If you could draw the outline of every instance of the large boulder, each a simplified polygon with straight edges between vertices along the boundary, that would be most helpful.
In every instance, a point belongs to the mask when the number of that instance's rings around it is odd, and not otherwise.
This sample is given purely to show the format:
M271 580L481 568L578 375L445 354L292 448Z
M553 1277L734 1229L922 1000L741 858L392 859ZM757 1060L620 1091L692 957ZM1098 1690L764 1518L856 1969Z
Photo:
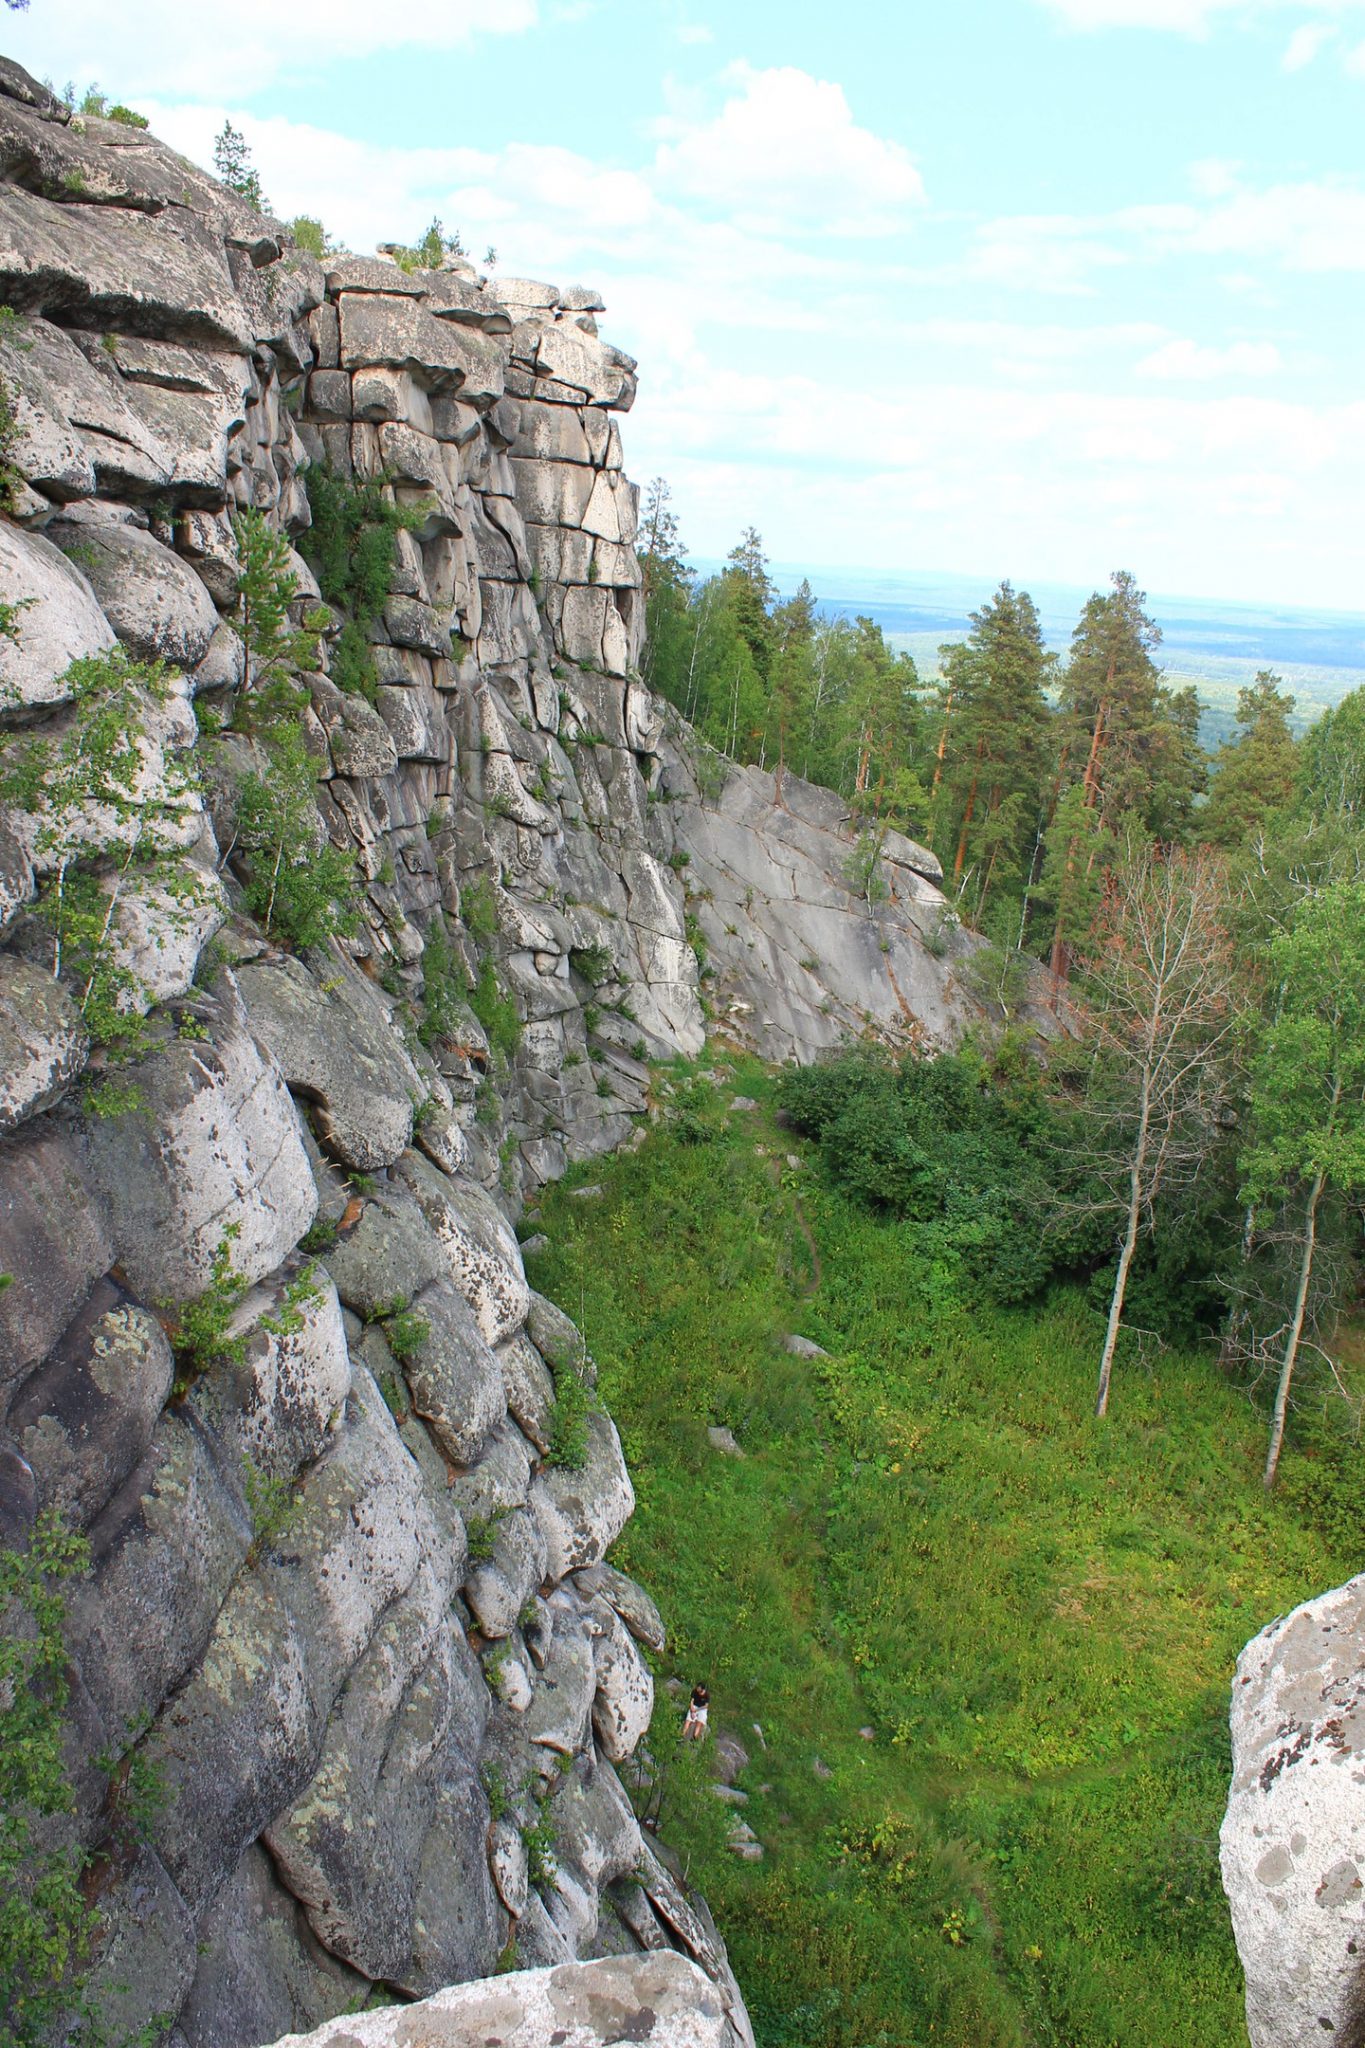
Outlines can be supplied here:
M442 1991L421 2003L344 2016L304 2036L287 2037L289 2048L482 2048L490 2041L511 2048L615 2048L628 2042L651 2048L724 2048L731 2037L721 1995L696 1965L673 1952L652 1953L520 1972Z
M73 661L112 650L118 642L86 576L50 540L0 520L0 589L6 603L18 608L11 633L0 634L0 710L14 707L35 708L64 701L70 694L66 675Z
M1324 2039L1358 2042L1365 2017L1365 1633L1365 1574L1295 1609L1254 1638L1239 1658L1232 1696L1233 1781L1221 1835L1222 1872L1246 1980L1247 2019L1252 2048L1301 2048Z
M76 1010L57 981L42 968L11 954L0 955L0 1133L6 1132L55 1101L83 1067L89 1040Z
M92 1183L85 1154L73 1135L39 1122L0 1145L0 1271L10 1276L10 1284L0 1290L0 1397L42 1359L88 1295L93 1284L112 1265L114 1253L108 1218Z
M115 633L134 657L146 660L163 659L183 669L193 669L204 659L218 625L218 613L206 587L192 569L151 534L133 525L55 522L51 534L85 572Z
M347 1165L370 1174L391 1165L411 1143L414 1103L425 1096L424 1084L390 1020L384 998L355 972L336 971L321 985L300 961L283 956L242 966L237 977L255 1032L273 1055L291 1088L316 1103L319 1134L325 1145Z
M146 1301L184 1300L202 1292L212 1280L214 1260L226 1243L233 1270L254 1282L277 1267L311 1224L319 1201L293 1103L277 1068L252 1037L236 985L226 972L217 985L216 999L199 1005L204 1039L174 1039L127 1073L138 1094L134 1111L94 1123L89 1146L96 1177L105 1193L121 1264L134 1290Z

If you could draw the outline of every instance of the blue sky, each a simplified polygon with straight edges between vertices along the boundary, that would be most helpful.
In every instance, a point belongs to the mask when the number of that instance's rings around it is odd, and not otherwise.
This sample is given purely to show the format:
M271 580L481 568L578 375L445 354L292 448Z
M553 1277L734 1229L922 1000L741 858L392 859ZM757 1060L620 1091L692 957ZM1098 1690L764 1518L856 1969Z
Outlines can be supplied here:
M631 472L669 476L690 548L715 556L751 521L785 560L1092 584L1121 564L1157 591L1361 610L1365 522L1365 0L977 0L817 6L802 0L459 0L384 9L371 0L236 0L227 14L180 0L33 0L29 13L4 16L5 49L38 73L100 85L152 113L159 132L202 161L226 113L246 132L277 210L314 212L354 248L417 235L436 212L480 255L494 243L502 272L598 285L611 306L603 330L642 359L641 394L625 434Z

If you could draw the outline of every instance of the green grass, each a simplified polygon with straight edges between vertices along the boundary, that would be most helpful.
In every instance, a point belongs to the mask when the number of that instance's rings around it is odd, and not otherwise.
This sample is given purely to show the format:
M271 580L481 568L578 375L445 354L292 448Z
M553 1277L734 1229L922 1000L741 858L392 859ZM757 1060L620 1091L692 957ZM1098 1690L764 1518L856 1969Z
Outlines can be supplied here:
M750 1751L745 1816L767 1847L761 1865L740 1864L723 1846L724 1810L685 1768L671 1777L663 1825L712 1903L765 2048L937 2048L1225 2048L1244 2039L1241 1982L1217 1875L1216 1841L1228 1771L1225 1705L1236 1651L1266 1620L1365 1563L1347 1506L1360 1493L1361 1456L1290 1454L1280 1497L1261 1492L1262 1420L1219 1375L1212 1349L1122 1367L1107 1425L1090 1418L1100 1324L1072 1294L1030 1310L970 1311L917 1247L914 1226L877 1220L824 1185L816 1155L774 1124L771 1077L748 1063L716 1090L674 1076L684 1113L633 1155L591 1165L601 1202L572 1202L572 1180L546 1195L540 1216L553 1248L532 1264L532 1280L582 1322L635 1476L638 1510L613 1556L657 1595L672 1633L667 1670L711 1684L713 1727L733 1729ZM832 1353L814 1364L787 1356L777 1340L797 1329ZM717 1456L704 1433L717 1422L735 1430L746 1459ZM674 1705L662 1691L654 1742L667 1756ZM727 1113L734 1091L760 1098L758 1113Z

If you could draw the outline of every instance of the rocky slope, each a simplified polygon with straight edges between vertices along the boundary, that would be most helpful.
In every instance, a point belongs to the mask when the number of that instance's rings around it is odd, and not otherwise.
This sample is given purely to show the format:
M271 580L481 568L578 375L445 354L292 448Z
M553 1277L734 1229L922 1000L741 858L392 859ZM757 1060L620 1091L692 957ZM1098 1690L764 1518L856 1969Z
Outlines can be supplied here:
M779 1056L804 1056L851 1028L951 1039L971 1012L930 856L900 840L887 846L893 892L873 913L843 876L852 834L829 795L707 761L641 684L636 512L615 417L634 397L635 365L598 337L591 292L348 256L315 263L233 195L138 129L70 114L14 65L0 67L0 463L0 766L0 1327L0 1521L14 1543L50 1508L87 1534L93 1565L72 1593L74 1835L91 1850L103 1930L96 1995L119 2027L165 2016L184 2048L242 2048L353 2010L375 1987L417 1998L507 1963L550 1969L576 1957L681 1949L719 1989L714 2039L747 2040L747 2018L713 1927L638 1827L617 1775L648 1727L662 1626L649 1597L603 1562L633 1503L615 1427L590 1405L581 1460L554 1454L564 1388L593 1374L573 1324L528 1289L510 1216L568 1163L629 1141L650 1108L648 1059L703 1047L700 948L710 942L713 1001L731 1030ZM331 612L299 722L316 774L317 846L353 854L364 889L355 933L285 951L245 912L244 805L270 783L269 750L234 710L252 661L233 515L252 510L294 540L309 529L308 469L375 485L408 514L383 610L366 624L373 688L336 687L344 616ZM144 1014L132 1059L113 1066L82 975L53 948L53 903L77 878L117 1024ZM128 1831L99 1755L161 1783L144 1831ZM117 685L116 651L167 665L157 689ZM218 1313L208 1346L186 1347L187 1303ZM296 554L296 628L319 593Z

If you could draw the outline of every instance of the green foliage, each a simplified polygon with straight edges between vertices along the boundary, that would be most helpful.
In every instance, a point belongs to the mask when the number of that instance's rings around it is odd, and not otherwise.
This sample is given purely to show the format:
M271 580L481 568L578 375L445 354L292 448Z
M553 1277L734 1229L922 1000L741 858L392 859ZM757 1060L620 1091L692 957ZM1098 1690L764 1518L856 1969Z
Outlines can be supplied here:
M1197 819L1200 837L1211 844L1233 851L1264 830L1293 797L1297 776L1297 747L1289 724L1296 700L1279 689L1280 677L1262 669L1253 686L1239 690L1236 717L1239 734L1221 747L1213 763L1213 779L1208 802Z
M499 1524L511 1512L510 1508L494 1509L488 1517L471 1516L466 1519L466 1533L469 1556L473 1562L487 1562L493 1555L497 1543Z
M419 269L438 269L447 255L464 256L464 246L458 233L447 235L439 218L434 216L424 234L415 245L388 244L388 251L401 270L410 273Z
M396 1359L402 1364L414 1357L430 1336L431 1325L424 1317L401 1302L394 1302L381 1312L385 1336L390 1349Z
M514 998L502 989L492 959L484 958L480 964L475 981L469 992L469 1005L484 1031L493 1050L505 1058L511 1058L521 1042L522 1023Z
M315 1269L310 1263L284 1288L277 1308L260 1317L260 1327L275 1336L284 1338L297 1334L305 1325L304 1309L310 1304L322 1299L322 1289L317 1280Z
M570 966L595 988L614 977L615 962L609 947L599 941L583 947L570 948Z
M427 933L422 957L423 993L418 1035L422 1044L428 1046L450 1043L459 1039L468 1014L466 975L443 916L438 912Z
M1075 1288L1056 1288L1025 1309L991 1304L944 1267L923 1224L845 1194L818 1151L769 1116L778 1084L747 1064L709 1090L718 1099L740 1088L763 1106L697 1147L671 1122L634 1154L592 1163L601 1201L575 1202L571 1179L541 1200L550 1249L533 1262L534 1285L571 1308L590 1336L604 1401L621 1429L638 1501L613 1560L652 1588L671 1624L667 1674L711 1687L713 1728L733 1730L751 1752L744 1816L769 1850L755 1866L729 1854L707 1783L670 1774L664 1830L712 1906L764 2045L1109 2048L1128 2042L1219 2048L1242 2037L1244 1989L1217 1874L1217 1833L1227 1791L1227 1676L1240 1645L1272 1616L1359 1568L1363 1452L1343 1428L1289 1452L1279 1494L1261 1493L1259 1425L1205 1346L1163 1352L1099 1432L1090 1416L1099 1322ZM649 1750L667 1759L677 1716L661 1686ZM719 1459L705 1441L708 1421L735 1428L749 1455ZM795 1329L824 1345L828 1359L791 1359L779 1339ZM799 1145L805 1170L774 1177L774 1162ZM704 1088L671 1075L676 1100Z
M331 653L331 677L338 687L373 701L378 681L369 637L391 592L396 563L396 534L421 523L423 512L399 507L380 480L352 481L323 466L309 470L307 484L312 523L300 541L301 552L316 576L324 600L346 616Z
M524 1823L520 1831L522 1842L527 1854L528 1878L534 1886L553 1886L558 1876L557 1841L552 1815L543 1807L537 1810L536 1819Z
M586 1465L589 1443L587 1422L592 1408L592 1400L579 1363L571 1358L551 1360L556 1395L550 1425L550 1441L546 1461L550 1465L579 1471Z
M491 882L486 877L476 876L461 885L461 918L469 935L477 940L487 939L496 935L498 928L496 900Z
M233 1267L233 1249L242 1229L239 1222L227 1224L211 1261L209 1284L197 1298L178 1306L164 1305L174 1318L169 1334L180 1371L179 1384L182 1391L192 1377L221 1360L238 1363L245 1357L246 1333L233 1333L231 1326L251 1282Z
M252 1531L251 1558L255 1562L291 1529L302 1511L303 1502L291 1479L262 1471L248 1455L243 1457L243 1492Z
M92 2017L80 1989L79 1974L97 1919L81 1885L84 1852L46 1824L74 1810L64 1753L64 1714L69 1692L63 1584L88 1569L88 1546L49 1509L38 1517L26 1548L0 1548L0 1766L0 2048L46 2048L54 2038L90 2039Z
M86 1027L94 1044L130 1053L142 1043L142 1016L151 998L119 948L118 912L124 897L137 887L154 886L171 919L191 920L204 895L204 884L178 853L179 829L197 801L192 756L172 745L157 717L170 698L170 676L164 665L134 662L120 650L75 661L64 678L71 701L71 713L53 733L8 735L0 744L0 797L39 819L33 843L47 874L33 912L51 931L51 971L72 983Z
M337 1245L339 1233L337 1221L318 1215L299 1241L299 1249L307 1255L321 1254L331 1250Z
M289 226L295 246L302 253L321 261L336 252L335 245L320 219L311 216L301 215L293 218Z
M297 723L280 721L263 736L269 767L244 779L238 798L237 845L249 865L244 894L247 909L279 940L300 950L321 943L334 934L351 935L358 929L357 888L353 853L333 847L326 839L316 808L316 766Z
M115 103L109 107L107 118L118 124L139 130L147 130L150 124L147 117L122 103Z
M298 599L298 578L289 565L290 549L286 535L273 528L263 514L255 509L234 515L232 525L238 553L239 622L246 653L246 673L243 699L238 708L238 722L246 729L278 723L306 702L306 691L290 680L298 670L315 670L319 664L319 632L326 616L311 617L301 629L292 626L289 611Z
M252 161L250 148L241 132L234 127L230 120L225 120L224 126L215 138L213 149L214 168L221 181L259 214L269 213L269 207L263 193L259 174Z

